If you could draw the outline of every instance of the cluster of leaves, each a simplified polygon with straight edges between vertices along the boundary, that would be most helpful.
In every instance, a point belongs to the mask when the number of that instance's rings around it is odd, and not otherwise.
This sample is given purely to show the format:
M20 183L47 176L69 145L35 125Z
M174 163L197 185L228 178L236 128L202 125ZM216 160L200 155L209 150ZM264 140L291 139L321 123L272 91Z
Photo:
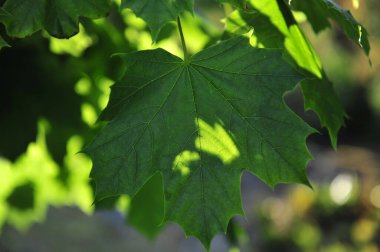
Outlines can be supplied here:
M313 110L319 117L322 125L328 129L332 145L336 147L338 130L344 123L345 114L331 83L325 73L316 53L294 17L293 11L302 11L316 32L328 27L333 19L368 55L370 50L366 30L345 10L331 0L297 0L286 2L282 0L217 0L222 4L230 4L235 10L225 18L225 31L219 43L211 46L194 55L188 55L179 17L188 12L193 13L193 0L167 0L159 1L123 0L120 8L129 8L146 21L150 29L153 41L157 41L160 34L169 23L177 20L184 51L184 59L179 58L162 49L148 50L119 55L124 61L122 78L113 85L109 102L99 119L109 122L84 151L94 160L91 175L95 182L97 200L124 194L132 197L129 221L152 235L166 222L174 221L182 226L187 235L197 236L208 249L211 240L216 233L225 232L231 216L243 214L240 192L240 178L243 170L248 170L272 187L279 183L298 183L309 184L306 174L305 165L311 157L305 143L307 137L315 131L287 107L283 99L285 93L294 89L299 82L305 99L305 109ZM8 36L22 38L43 29L56 38L68 38L79 32L79 21L82 17L95 18L106 15L111 5L107 0L86 0L66 1L58 0L6 0L0 8L0 22L4 25ZM0 47L8 45L1 37Z

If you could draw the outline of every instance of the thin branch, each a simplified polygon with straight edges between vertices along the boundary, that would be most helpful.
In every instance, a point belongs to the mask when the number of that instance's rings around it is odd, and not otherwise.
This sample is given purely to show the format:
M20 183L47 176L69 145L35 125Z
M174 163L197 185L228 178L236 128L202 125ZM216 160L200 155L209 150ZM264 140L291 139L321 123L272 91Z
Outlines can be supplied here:
M177 21L178 27L181 39L182 47L184 55L184 61L187 62L189 55L187 51L187 49L185 39L183 34L181 22L179 17L178 16Z

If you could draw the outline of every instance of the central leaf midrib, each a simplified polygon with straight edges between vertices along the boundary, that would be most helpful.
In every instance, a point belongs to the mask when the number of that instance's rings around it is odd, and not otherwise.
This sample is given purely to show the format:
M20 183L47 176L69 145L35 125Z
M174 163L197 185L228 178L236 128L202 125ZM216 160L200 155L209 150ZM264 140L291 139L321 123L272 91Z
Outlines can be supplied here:
M193 173L194 175L199 168L200 170L201 189L202 201L201 203L202 207L202 211L203 223L207 223L207 219L205 214L206 210L205 195L204 184L203 171L203 167L202 163L203 159L203 156L200 132L199 119L198 111L194 87L191 80L189 66L191 65L186 65L186 69L189 83L192 91L193 100L195 116L196 121L197 133L199 140L199 148L198 152L200 157L200 163L198 167ZM206 235L209 236L209 232L208 225L204 225Z

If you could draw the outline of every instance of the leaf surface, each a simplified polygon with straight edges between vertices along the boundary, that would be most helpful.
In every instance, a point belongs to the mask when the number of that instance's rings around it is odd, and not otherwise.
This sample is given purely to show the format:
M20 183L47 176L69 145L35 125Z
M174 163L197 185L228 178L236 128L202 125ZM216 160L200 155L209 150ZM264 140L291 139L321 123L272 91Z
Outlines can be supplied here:
M368 34L366 30L352 15L349 10L343 8L338 4L332 0L291 0L291 6L295 9L304 12L313 28L313 30L317 33L326 28L330 27L329 19L333 20L339 25L346 35L362 48L368 56L370 51L370 46L368 38Z
M172 21L175 21L180 14L185 11L193 12L193 0L135 0L123 0L122 3L124 7L128 7L134 11L136 15L140 17L146 21L151 31L153 40L156 41L160 31L166 24Z
M0 22L4 23L8 34L13 37L22 38L42 29L46 29L50 35L59 38L68 38L79 32L79 17L96 18L104 16L107 12L109 8L109 0L6 0L0 10Z
M287 7L282 0L275 1L269 0L262 0L260 1L251 1L251 10L247 11L233 12L226 20L226 28L229 32L241 34L247 32L253 27L256 46L268 48L283 48L296 65L314 79L309 78L302 81L301 85L305 102L305 108L315 111L320 119L322 126L328 128L332 145L336 148L338 131L344 124L345 113L340 101L331 83L326 76L323 69L320 61L313 47L304 34Z
M249 170L271 186L281 183L308 183L305 171L305 164L311 158L305 143L306 137L314 131L284 104L283 95L303 79L303 75L294 70L282 57L282 51L277 49L260 49L251 47L245 38L238 37L217 44L191 57L190 62L185 62L163 50L142 51L121 56L126 60L126 68L123 78L113 86L109 103L101 118L110 122L85 150L91 157L93 161L91 176L96 183L96 195L98 199L120 194L128 194L133 197L152 175L158 171L162 173L165 199L165 221L173 221L179 223L184 229L186 234L198 237L207 248L215 233L225 232L229 219L236 214L243 214L240 191L240 177L243 170Z

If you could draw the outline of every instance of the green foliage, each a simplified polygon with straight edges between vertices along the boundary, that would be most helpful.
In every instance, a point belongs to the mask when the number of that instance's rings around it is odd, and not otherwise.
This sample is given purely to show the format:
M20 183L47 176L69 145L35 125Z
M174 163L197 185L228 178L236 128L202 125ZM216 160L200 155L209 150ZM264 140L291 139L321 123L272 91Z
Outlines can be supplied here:
M159 33L164 26L171 21L175 21L179 15L185 11L193 12L193 0L165 0L161 1L141 0L122 0L122 6L127 7L133 10L136 14L138 16L144 19L147 23L151 31L153 40L157 41Z
M240 181L242 171L247 170L272 187L280 183L301 183L309 185L305 167L311 157L306 146L306 138L316 131L288 108L284 101L284 95L300 85L304 98L305 109L311 109L319 116L322 126L328 129L333 147L336 147L338 131L344 123L345 113L314 49L294 17L292 10L303 11L316 33L330 25L330 18L368 54L370 49L366 31L349 12L330 0L294 0L289 3L282 0L216 0L232 11L225 20L226 25L223 35L217 38L202 17L193 12L193 0L122 0L120 6L112 5L105 0L37 0L5 0L0 8L0 22L4 25L7 35L0 30L0 36L22 38L44 29L54 38L48 36L51 51L62 56L58 61L42 50L41 41L32 36L34 48L24 48L22 55L31 55L28 64L50 72L53 77L33 78L38 83L33 100L13 98L13 91L20 86L9 86L4 89L10 109L13 101L19 102L18 110L29 116L28 125L35 124L41 115L48 119L56 136L51 145L48 135L46 146L44 128L40 126L38 142L30 144L25 154L16 159L19 150L11 151L14 162L0 159L0 173L11 180L0 192L1 224L7 219L19 226L26 226L11 213L31 208L38 210L27 219L40 219L48 205L75 204L90 212L91 191L87 180L89 161L84 157L74 156L84 141L89 141L93 134L88 130L101 131L83 151L91 156L93 166L90 176L95 181L95 196L97 207L117 205L127 213L127 222L150 237L154 237L167 222L176 222L182 226L186 234L196 236L208 248L215 234L226 231L230 219L235 215L244 215L241 202ZM185 36L191 44L182 41L184 61L173 54L180 54L179 39L173 40L172 29L167 25L176 19L183 20ZM2 78L22 83L33 75L33 67L19 77L11 71L2 73ZM21 119L12 110L0 126L1 132L10 132L11 124L5 123ZM30 142L35 129L20 136L20 143ZM5 65L15 66L22 63L14 61L19 55L10 54ZM31 52L36 50L43 56L43 63L36 63ZM111 11L110 17L95 23L83 17L95 19ZM120 78L111 88L110 100L104 110L111 80ZM15 137L10 133L0 145L0 151ZM102 110L100 118L108 124L93 125ZM20 167L27 163L39 174ZM69 41L55 39L71 37L79 32L78 36ZM132 53L121 53L109 60L111 53L137 51ZM0 37L0 49L9 45ZM45 101L46 108L41 108L35 101ZM51 95L58 92L63 100ZM62 118L69 118L70 123L66 125ZM23 199L24 204L19 204L18 199ZM37 107L40 113L33 114ZM67 108L59 112L58 107ZM66 73L63 78L60 69ZM18 127L25 127L24 121Z
M109 8L108 0L38 0L7 0L1 8L0 11L0 21L6 26L7 32L10 36L23 38L45 28L49 34L58 38L68 38L79 32L79 17L98 18L105 15Z
M245 38L233 38L203 51L191 57L188 63L160 49L152 51L142 51L132 54L122 55L126 63L126 70L122 79L113 86L109 103L102 115L102 119L112 120L85 150L92 157L94 166L91 175L96 183L96 195L99 199L124 193L133 196L155 172L160 171L163 175L166 204L165 220L180 223L188 234L196 236L207 246L215 234L226 230L229 219L236 214L242 214L240 198L240 174L243 169L247 169L272 186L280 182L296 182L308 184L305 173L304 165L310 157L304 142L307 136L314 131L284 106L282 97L285 92L292 89L304 77L291 69L283 59L279 50L257 49L251 47ZM192 204L192 212L188 212L189 204ZM292 156L295 151L298 157Z
M332 0L292 0L291 3L292 8L304 12L313 28L316 33L330 26L329 19L333 20L337 23L347 36L360 46L368 56L370 49L370 45L368 39L368 34L365 28L359 23L355 19L348 10L344 9Z
M90 212L90 206L93 199L92 193L87 182L90 168L90 161L84 156L79 157L74 155L79 151L83 144L78 136L71 138L68 142L68 150L65 159L65 164L67 168L67 186L58 179L60 171L59 166L52 158L48 152L46 144L46 133L48 126L46 122L40 120L37 140L28 146L26 152L14 162L0 158L0 176L1 180L0 195L0 227L6 222L12 224L21 229L25 229L31 224L36 221L42 220L49 205L58 206L74 204L81 207L83 211Z
M330 82L323 71L321 63L314 49L294 19L292 14L283 1L262 0L264 1L251 1L251 8L245 11L243 10L234 12L226 21L227 25L227 31L240 34L249 31L252 26L254 30L253 35L255 39L254 43L257 47L276 48L280 48L285 49L286 56L292 60L294 64L312 78L304 79L301 84L305 102L305 108L315 111L320 118L322 126L327 127L329 131L332 144L336 148L338 131L344 124L345 113L339 99Z

